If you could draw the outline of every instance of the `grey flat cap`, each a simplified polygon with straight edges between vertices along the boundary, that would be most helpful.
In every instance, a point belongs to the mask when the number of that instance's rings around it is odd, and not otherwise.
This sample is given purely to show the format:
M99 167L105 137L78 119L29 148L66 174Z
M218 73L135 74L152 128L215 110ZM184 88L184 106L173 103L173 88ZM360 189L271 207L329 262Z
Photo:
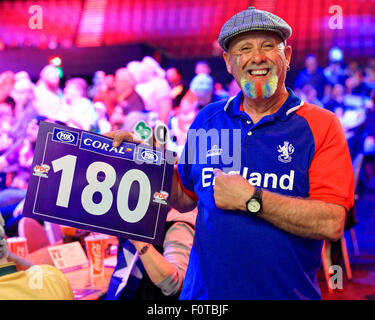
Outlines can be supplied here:
M276 32L284 41L290 37L292 33L291 27L281 18L267 11L259 10L254 7L249 7L249 8L236 14L225 23L222 28L218 40L219 44L224 51L228 51L230 39L237 35L249 31L269 31Z

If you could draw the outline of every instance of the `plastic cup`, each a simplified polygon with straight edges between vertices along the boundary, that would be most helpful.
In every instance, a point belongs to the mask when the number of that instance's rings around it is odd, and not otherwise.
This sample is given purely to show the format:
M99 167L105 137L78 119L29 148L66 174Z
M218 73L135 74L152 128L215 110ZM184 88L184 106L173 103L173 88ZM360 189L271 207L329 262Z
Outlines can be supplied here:
M14 254L22 258L26 258L26 257L28 253L27 242L26 238L22 237L11 237L7 239L7 243L9 251Z
M108 244L108 237L104 235L90 235L85 237L86 251L88 256L90 268L90 275L95 277L96 276L104 276L104 265L105 251Z

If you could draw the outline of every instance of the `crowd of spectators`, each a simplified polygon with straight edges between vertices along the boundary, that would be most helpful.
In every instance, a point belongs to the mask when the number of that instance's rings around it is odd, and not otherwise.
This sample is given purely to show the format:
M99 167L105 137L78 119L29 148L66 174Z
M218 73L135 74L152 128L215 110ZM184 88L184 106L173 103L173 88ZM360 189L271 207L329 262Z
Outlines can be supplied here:
M50 121L101 134L120 129L133 130L137 121L143 120L153 127L160 120L170 127L169 147L178 153L182 151L187 130L201 107L209 103L221 99L228 98L228 93L220 86L215 85L208 62L200 60L196 66L196 74L190 83L185 81L180 70L174 66L164 70L154 58L147 56L140 61L132 61L116 70L112 75L99 70L93 75L91 83L80 77L69 78L62 84L58 69L53 65L47 65L41 70L39 78L34 82L26 71L17 72L7 71L0 74L0 210L6 222L5 229L8 236L17 236L17 225L20 220L30 172L38 129L40 121Z
M168 148L181 154L186 138L186 132L199 110L209 103L223 99L228 99L240 90L235 82L224 85L211 76L211 69L208 61L199 61L195 68L195 76L191 79L184 79L182 71L173 66L163 69L157 61L148 56L139 61L132 61L116 70L112 75L100 70L94 73L91 83L82 78L77 77L68 79L62 85L57 68L51 64L42 68L38 81L32 81L27 71L16 72L7 71L0 74L0 209L6 221L6 231L10 237L17 234L17 223L21 213L33 157L33 153L38 125L42 119L102 134L119 129L131 130L138 120L144 120L152 127L159 121L165 122L169 129ZM355 61L345 62L341 51L336 48L330 52L330 63L325 67L321 67L315 54L306 55L305 68L298 73L293 86L294 91L304 100L336 113L342 123L346 133L352 157L363 151L370 156L375 153L375 59L371 59L362 67Z

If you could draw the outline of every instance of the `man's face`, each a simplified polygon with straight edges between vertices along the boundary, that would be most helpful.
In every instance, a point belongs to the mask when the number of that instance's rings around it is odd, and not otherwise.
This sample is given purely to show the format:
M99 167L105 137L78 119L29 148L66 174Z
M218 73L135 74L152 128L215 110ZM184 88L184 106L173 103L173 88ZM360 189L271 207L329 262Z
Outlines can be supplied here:
M228 52L224 52L224 57L227 67L228 72L233 75L245 95L252 99L266 99L275 94L276 90L282 88L284 85L287 67L289 65L292 51L290 46L284 46L280 37L276 34L272 32L258 31L252 31L238 35L231 42Z

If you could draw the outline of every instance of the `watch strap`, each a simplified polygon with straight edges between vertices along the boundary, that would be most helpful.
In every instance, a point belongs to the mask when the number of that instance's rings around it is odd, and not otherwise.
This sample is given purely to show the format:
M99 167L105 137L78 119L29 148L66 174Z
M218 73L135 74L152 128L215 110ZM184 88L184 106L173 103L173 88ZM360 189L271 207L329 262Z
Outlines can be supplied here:
M140 249L142 250L139 250L139 255L141 255L145 254L148 250L150 246L150 244L147 244Z

